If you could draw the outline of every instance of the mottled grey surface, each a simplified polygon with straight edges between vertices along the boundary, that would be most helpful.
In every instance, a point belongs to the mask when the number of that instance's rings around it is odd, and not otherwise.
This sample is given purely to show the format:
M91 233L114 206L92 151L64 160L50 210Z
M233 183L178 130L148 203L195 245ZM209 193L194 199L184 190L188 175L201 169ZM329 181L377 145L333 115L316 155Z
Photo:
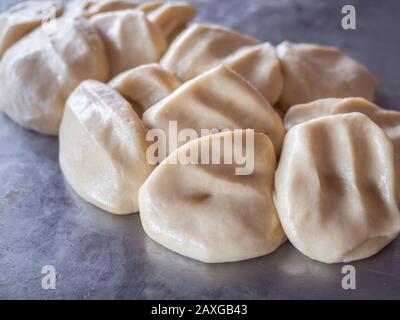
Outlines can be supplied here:
M58 164L58 139L44 136L22 129L0 113L0 298L36 299L71 298L102 298L186 299L319 298L400 298L400 242L399 238L377 255L367 260L353 263L357 271L357 290L349 291L341 290L341 265L326 265L310 260L299 253L288 243L271 255L239 263L207 265L184 258L161 247L146 237L141 227L138 215L114 217L83 202L64 182ZM400 1L350 1L241 0L205 1L197 0L199 14L198 21L216 22L273 43L285 40L315 42L337 46L366 65L381 81L378 100L383 106L400 109L400 62ZM354 3L357 10L357 31L343 31L340 26L342 4ZM54 265L57 271L57 289L48 291L41 289L42 267L47 264ZM1 11L16 1L2 1L0 5Z

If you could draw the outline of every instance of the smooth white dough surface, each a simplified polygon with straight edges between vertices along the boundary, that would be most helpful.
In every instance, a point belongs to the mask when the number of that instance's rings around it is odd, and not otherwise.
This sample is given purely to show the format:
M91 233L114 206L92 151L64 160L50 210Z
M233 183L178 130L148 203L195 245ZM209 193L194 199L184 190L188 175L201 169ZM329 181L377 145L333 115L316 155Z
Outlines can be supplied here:
M383 131L366 116L359 113L323 117L294 126L286 135L278 167L275 176L275 200L282 225L288 238L297 249L310 258L327 263L346 262L366 258L378 252L398 235L400 228L400 213L398 207L399 178L392 144Z
M46 134L57 135L62 117L65 103L69 95L83 80L90 79L105 81L109 78L109 67L104 45L96 31L90 23L84 19L80 18L71 19L67 18L58 18L51 26L38 28L24 37L7 50L0 62L0 94L2 98L0 102L0 109L21 126Z
M136 212L138 208L138 190L154 168L146 161L147 143L145 139L145 130L139 118L130 105L120 94L105 84L95 81L89 80L84 82L72 93L67 102L65 112L61 126L59 140L60 145L59 156L60 165L66 179L75 191L85 200L109 212L117 214L126 214Z
M318 99L327 98L362 97L373 102L376 88L378 83L375 77L363 66L336 48L313 44L299 43L297 44L285 41L277 46L276 51L280 61L284 80L284 87L279 102L280 107L286 110L294 105L313 101Z
M185 256L208 263L231 262L262 256L277 249L286 239L280 224L272 196L274 175L276 167L276 158L272 143L266 134L254 133L254 172L250 175L235 175L236 163L230 164L183 164L181 160L176 164L168 163L169 157L156 168L140 189L139 196L140 217L145 231L149 237L167 248ZM219 150L216 145L209 142L214 138L221 139L221 145L225 146L225 138L239 137L244 140L235 143L246 145L246 136L250 130L237 130L203 137L186 144L174 152L170 157L178 157L185 156L189 150L199 149L206 140L210 143L212 152ZM234 147L233 152L239 152Z

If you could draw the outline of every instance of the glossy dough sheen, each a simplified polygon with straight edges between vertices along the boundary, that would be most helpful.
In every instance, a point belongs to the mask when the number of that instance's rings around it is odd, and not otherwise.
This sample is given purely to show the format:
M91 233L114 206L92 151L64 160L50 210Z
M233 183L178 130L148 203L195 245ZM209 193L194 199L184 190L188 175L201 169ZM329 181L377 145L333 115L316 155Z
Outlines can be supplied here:
M194 24L179 35L171 45L161 61L161 65L168 70L174 73L185 82L221 64L225 64L239 73L256 87L272 105L276 103L282 91L283 85L283 81L279 61L276 55L274 47L268 43L262 44L257 40L225 28L216 25L198 24Z
M63 5L61 1L53 0L48 0L46 1L26 1L15 5L8 9L7 11L0 14L0 59L6 50L24 36L39 26L45 18L49 17L53 12L57 17L63 13ZM53 8L54 12L49 11Z
M241 76L226 66L219 66L184 84L171 94L146 111L143 115L143 122L147 128L158 128L169 134L169 121L177 121L177 129L194 129L200 135L202 129L254 129L259 132L267 133L271 140L278 155L285 133L281 119L268 102Z
M386 110L362 98L344 98L342 99L328 98L314 101L310 103L302 104L293 106L286 114L284 120L285 128L288 130L295 125L303 122L324 116L338 114L342 114L354 112L359 112L366 115L379 126L381 127L393 143L395 152L398 158L400 159L400 112L392 110Z
M63 114L65 102L71 92L85 79L91 79L106 81L109 74L107 56L102 42L95 29L85 20L80 18L72 19L59 18L50 29L38 28L24 37L10 48L5 54L0 62L0 110L6 113L11 118L22 126L47 134L58 134L59 125Z
M140 120L128 102L118 93L106 85L99 82L89 80L82 83L72 94L67 101L66 108L60 131L60 165L67 180L76 192L85 200L109 212L117 214L127 214L138 211L138 190L153 169L146 161L146 154L147 144L145 140L145 130Z
M166 247L185 256L205 262L213 263L237 261L257 257L271 252L278 248L286 239L280 225L272 197L274 171L276 167L276 158L271 141L265 134L255 133L255 164L253 174L246 176L235 176L235 164L208 165L204 164L167 164L168 158L156 168L140 190L139 195L140 217L145 231L152 239ZM212 135L195 140L179 148L176 153L182 155L186 154L190 148L200 148L200 144L218 135ZM245 141L245 131L219 133L218 137L226 137L230 139L234 136L239 136ZM212 147L212 152L216 152L216 148Z
M294 44L286 41L277 46L276 51L281 63L282 70L284 78L284 87L282 95L279 101L279 105L285 110L296 104L304 103L323 98L363 97L364 98L373 101L376 88L378 83L372 74L369 73L367 69L349 57L345 55L337 48L321 46L312 44Z
M124 72L115 77L109 84L113 88L125 97L131 104L139 116L142 116L143 112L153 105L167 96L177 89L182 84L180 80L157 64L146 64Z
M310 258L327 263L346 262L366 258L376 253L396 237L400 229L400 213L398 209L398 180L394 159L393 146L382 130L365 115L357 113L329 116L306 122L293 127L286 135L278 168L275 175L276 203L281 222L288 237L295 247Z
M167 47L167 43L165 38L160 29L153 23L149 21L143 12L136 10L124 10L112 12L102 13L93 16L90 20L97 29L103 40L108 54L112 77L122 72L143 64L158 62Z

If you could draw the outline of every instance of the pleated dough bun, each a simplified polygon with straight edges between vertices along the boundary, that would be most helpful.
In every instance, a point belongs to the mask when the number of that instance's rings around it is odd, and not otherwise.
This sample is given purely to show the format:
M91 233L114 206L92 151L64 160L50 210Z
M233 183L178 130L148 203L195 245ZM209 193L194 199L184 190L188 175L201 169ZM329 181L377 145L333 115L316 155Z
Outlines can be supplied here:
M47 18L53 13L49 10L53 9L55 16L60 16L63 12L63 5L61 1L53 0L47 0L43 1L24 1L13 6L6 11L0 14L0 60L5 51L25 35L27 34L39 26Z
M97 14L102 13L116 11L129 9L133 9L137 7L137 4L131 1L127 0L86 0L80 4L80 14L84 17L88 19Z
M107 81L109 74L108 62L104 46L95 29L85 20L81 18L69 19L59 18L50 29L40 27L28 34L6 51L0 63L0 110L4 112L21 126L46 134L58 134L59 126L63 113L65 102L71 92L85 79L93 79L101 81Z
M326 263L348 262L369 257L378 252L398 235L400 228L400 215L397 198L399 183L392 144L383 131L366 116L360 113L349 113L351 114L329 116L305 122L292 128L286 135L278 168L275 176L276 204L282 225L289 239L295 247L308 257Z
M131 104L139 116L141 117L144 111L176 90L182 83L178 78L164 69L158 64L146 64L124 72L118 75L110 81L109 85L125 97Z
M158 6L156 5L150 10L148 6L144 8L147 12L147 16L149 20L156 24L163 33L169 43L174 40L177 35L184 30L189 23L193 20L196 14L196 10L194 6L188 3L184 2L165 2Z
M327 115L342 114L354 112L359 112L366 115L379 126L381 127L393 143L395 152L400 161L400 112L392 110L386 110L362 98L344 98L340 99L332 98L327 98L314 101L309 103L296 105L291 108L286 114L284 120L284 125L287 130L300 123Z
M222 65L203 74L184 84L171 94L147 110L143 115L142 119L146 127L150 129L162 129L168 137L170 121L176 121L178 131L189 128L195 130L200 136L202 129L251 129L268 134L278 155L280 151L285 132L281 119L274 109L262 95L241 76L226 66ZM178 142L179 147L185 142Z
M319 99L328 98L362 97L368 100L372 101L378 84L374 76L363 66L351 58L343 54L340 50L336 48L310 44L294 44L286 41L278 45L276 49L278 56L280 60L284 79L284 86L282 95L279 101L279 105L285 110L289 109L293 105L304 103Z
M66 179L75 191L85 200L109 212L117 214L127 214L138 211L138 190L154 168L146 162L146 153L147 147L145 130L139 118L130 105L121 95L105 84L95 81L89 80L83 82L71 95L68 99L60 131L60 153L59 157L60 165Z
M194 24L179 35L171 45L164 56L161 61L161 65L168 70L174 73L183 81L187 81L221 64L225 64L239 73L256 87L271 104L275 104L280 96L283 88L283 78L281 72L279 61L276 55L274 47L268 43L262 44L255 39L216 25L200 24Z
M122 72L143 64L158 62L167 48L167 43L165 38L161 31L155 24L148 20L145 14L138 10L123 10L94 15L90 20L97 29L104 42L110 62L111 76L113 77Z
M171 250L190 258L210 263L230 262L253 258L267 254L278 248L286 239L280 224L272 198L273 182L276 165L276 158L272 143L266 134L254 133L254 172L250 175L235 175L237 164L200 164L184 164L180 160L177 165L170 163L168 158L156 168L140 189L139 196L140 217L145 231L150 238ZM191 150L200 150L205 142L210 144L210 155L219 150L218 146L210 141L218 139L223 147L228 140L234 143L233 153L239 152L236 146L241 144L246 148L246 137L251 130L237 130L203 137L186 144L170 155L170 158L184 156ZM223 163L223 155L220 162ZM247 152L246 161L249 157Z

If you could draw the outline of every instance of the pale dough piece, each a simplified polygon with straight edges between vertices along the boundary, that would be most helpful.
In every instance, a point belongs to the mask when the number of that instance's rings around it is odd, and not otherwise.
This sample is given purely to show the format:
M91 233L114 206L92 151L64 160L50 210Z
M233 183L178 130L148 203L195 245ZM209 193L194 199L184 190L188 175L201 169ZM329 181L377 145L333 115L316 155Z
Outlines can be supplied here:
M7 51L0 62L0 94L2 98L0 102L0 110L6 113L11 118L22 126L46 134L58 134L59 125L63 114L65 102L71 92L85 79L92 79L106 81L109 75L108 62L105 49L102 42L95 29L85 20L80 18L72 19L59 18L50 29L40 27L25 36Z
M161 6L165 3L163 0L157 1L157 0L155 1L150 1L139 4L135 9L138 10L145 12L143 13L148 13L156 9Z
M180 80L157 64L146 64L127 71L120 74L110 81L109 85L116 90L130 102L137 114L141 117L144 111L173 92L182 84Z
M50 9L53 9L55 16L60 16L63 12L63 5L61 1L53 0L48 0L44 1L27 1L14 5L6 11L0 14L0 60L5 51L24 36L39 26L43 20L49 17L51 13Z
M278 45L276 49L281 64L284 80L284 87L282 95L279 102L280 107L286 110L292 106L297 104L304 103L323 98L363 97L368 100L373 101L375 92L378 83L374 76L363 66L351 58L345 55L337 48L304 43L296 44L285 41Z
M362 98L344 98L340 99L336 98L327 98L314 101L309 103L296 105L289 109L284 119L284 125L287 130L296 125L303 122L324 116L337 114L341 114L355 112L359 112L366 115L379 126L381 127L393 143L395 152L400 161L400 112L392 110L386 110Z
M173 41L179 33L183 31L188 24L193 20L196 14L196 10L194 6L188 3L184 2L166 2L161 5L156 7L152 10L150 10L147 14L148 19L157 25L163 33L169 43Z
M271 104L275 104L280 96L283 88L283 78L281 73L280 64L275 52L275 48L268 43L262 44L257 40L225 28L216 25L200 24L194 24L181 33L170 46L160 63L165 68L174 73L185 82L221 64L225 64L239 73L257 88Z
M71 95L67 101L65 111L60 130L60 153L59 157L60 165L66 179L75 191L85 200L109 212L116 214L127 214L138 211L138 190L151 172L153 168L146 160L147 143L145 139L145 130L139 118L130 105L121 95L105 84L96 81L88 80L83 82Z
M129 9L133 9L137 7L137 4L133 2L125 0L87 0L81 4L80 13L84 18L90 18L95 15L101 13L116 11Z
M167 47L167 43L165 38L160 29L153 23L148 20L143 12L136 10L125 10L106 13L101 13L94 16L90 20L98 30L103 40L106 47L111 67L111 76L113 77L122 72L143 64L158 62Z
M286 135L278 168L275 176L276 204L282 225L289 239L295 247L310 258L327 263L346 262L366 258L375 254L396 237L400 230L400 215L398 204L399 179L392 144L383 131L366 116L360 113L328 116L302 123L292 128Z
M171 94L147 110L143 115L142 119L146 127L150 129L161 129L169 136L170 121L177 121L177 131L189 128L195 130L200 136L202 129L251 129L268 134L278 155L279 154L285 133L281 119L265 98L237 73L225 66L221 65L185 83ZM185 142L179 141L178 147Z
M168 163L169 157L156 168L139 191L140 218L145 231L150 238L171 250L188 257L208 263L217 263L238 261L253 258L267 254L278 248L286 239L280 224L272 197L274 173L276 168L276 156L270 139L264 134L254 133L254 170L251 175L235 175L237 164L201 164L201 158L197 159L200 164L185 164L180 161L176 164ZM202 144L208 142L210 146L210 155L220 150L211 140L219 139L223 147L228 139L233 140L233 153L238 152L237 145L241 144L246 148L246 136L251 130L240 130L233 132L226 132L201 138L186 144L174 152L179 159L191 150L200 150ZM221 163L225 160L221 154Z

